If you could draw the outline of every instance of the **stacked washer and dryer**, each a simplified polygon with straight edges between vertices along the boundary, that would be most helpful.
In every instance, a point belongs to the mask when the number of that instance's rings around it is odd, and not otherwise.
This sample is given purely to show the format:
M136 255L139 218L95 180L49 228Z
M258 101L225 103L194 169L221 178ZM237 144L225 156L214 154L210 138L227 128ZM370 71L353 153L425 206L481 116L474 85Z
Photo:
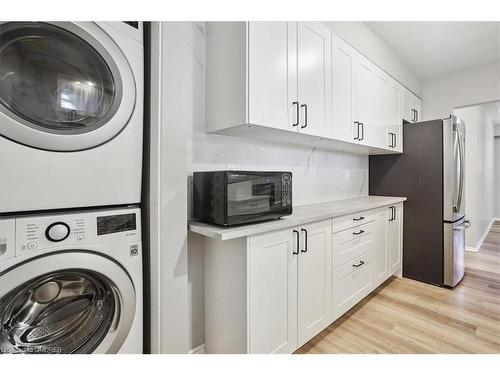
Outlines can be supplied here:
M140 210L142 159L143 105L143 37L142 22L1 22L0 27L0 353L143 353L143 323L142 256Z

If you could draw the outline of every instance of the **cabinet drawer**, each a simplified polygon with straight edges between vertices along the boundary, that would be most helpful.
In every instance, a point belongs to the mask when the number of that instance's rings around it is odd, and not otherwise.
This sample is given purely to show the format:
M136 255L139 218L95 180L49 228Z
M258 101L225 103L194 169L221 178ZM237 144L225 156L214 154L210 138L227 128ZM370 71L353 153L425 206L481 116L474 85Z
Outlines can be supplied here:
M332 308L334 320L342 315L369 294L372 289L373 261L374 251L371 251L332 271Z
M376 229L375 222L373 221L368 223L344 230L333 234L332 239L332 247L333 251L332 262L332 268L338 267L352 260L373 249L375 245L375 235Z
M332 218L332 234L346 229L351 228L370 222L374 220L374 216L372 212L362 212L353 214L340 217Z

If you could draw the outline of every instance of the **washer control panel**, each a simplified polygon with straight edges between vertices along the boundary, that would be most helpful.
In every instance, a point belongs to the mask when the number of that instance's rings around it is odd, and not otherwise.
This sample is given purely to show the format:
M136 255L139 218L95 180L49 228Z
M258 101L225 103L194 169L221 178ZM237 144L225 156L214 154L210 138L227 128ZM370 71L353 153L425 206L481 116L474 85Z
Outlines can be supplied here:
M77 238L78 235L85 235L90 229L85 216L63 216L56 215L52 216L37 216L20 218L16 219L16 255L20 255L29 251L41 250L54 247L60 245L74 244L78 243Z
M122 242L130 243L140 241L140 210L136 208L127 208L125 209L113 209L98 211L91 211L75 212L68 214L37 215L11 218L0 218L0 261L17 256L24 255L31 252L59 248L80 248L84 249L86 244L114 244Z

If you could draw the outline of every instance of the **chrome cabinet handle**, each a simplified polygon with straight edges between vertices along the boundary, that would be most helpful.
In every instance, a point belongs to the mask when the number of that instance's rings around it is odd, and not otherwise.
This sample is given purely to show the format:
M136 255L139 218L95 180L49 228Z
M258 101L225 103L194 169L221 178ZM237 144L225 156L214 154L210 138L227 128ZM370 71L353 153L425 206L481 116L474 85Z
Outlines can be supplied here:
M389 221L394 221L396 217L395 208L395 206L389 206L389 207L391 211L391 216L389 220L387 221L391 222Z
M363 140L364 138L364 123L360 122L359 125L361 125L361 138L360 136L359 141Z
M362 216L358 217L360 218L353 218L353 221L358 221L363 220L366 218Z
M299 239L300 235L298 231L297 230L293 230L293 233L297 235L296 238L296 247L297 251L293 251L292 254L294 255L298 255L299 253Z
M391 142L389 146L391 148L395 148L396 146L396 134L391 132L390 131Z
M306 229L302 228L301 231L303 231L305 234L305 248L300 252L305 253L308 251L308 233Z
M295 127L299 125L300 117L299 103L296 101L295 101L291 104L296 107L296 123L293 123L292 126Z
M357 125L357 136L353 138L355 139L353 140L359 140L360 135L359 128L359 124L361 124L357 121L353 121L355 122L353 123Z
M307 127L308 125L308 109L307 104L302 104L300 107L305 109L304 115L305 113L305 118L304 125L300 127L302 128L302 129Z
M359 235L365 233L365 231L363 230L359 230L359 232L353 232L353 235Z
M359 263L357 264L353 264L353 267L357 268L365 264L365 262L363 261L359 261Z
M395 133L393 133L394 139L394 143L393 148L396 148L397 144L397 137Z

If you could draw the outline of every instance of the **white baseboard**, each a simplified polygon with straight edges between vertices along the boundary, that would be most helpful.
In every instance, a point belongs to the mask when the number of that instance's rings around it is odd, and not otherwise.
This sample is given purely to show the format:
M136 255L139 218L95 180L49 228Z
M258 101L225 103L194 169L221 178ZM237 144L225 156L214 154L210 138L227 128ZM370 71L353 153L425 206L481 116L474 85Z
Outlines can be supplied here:
M205 354L205 344L202 344L194 348L189 351L189 354Z
M485 231L480 239L477 243L475 247L466 246L465 249L465 250L474 252L478 252L480 249L489 232L490 231L492 226L495 221L500 221L500 219L496 218L492 218L490 222Z

